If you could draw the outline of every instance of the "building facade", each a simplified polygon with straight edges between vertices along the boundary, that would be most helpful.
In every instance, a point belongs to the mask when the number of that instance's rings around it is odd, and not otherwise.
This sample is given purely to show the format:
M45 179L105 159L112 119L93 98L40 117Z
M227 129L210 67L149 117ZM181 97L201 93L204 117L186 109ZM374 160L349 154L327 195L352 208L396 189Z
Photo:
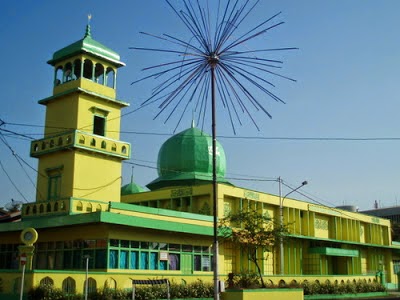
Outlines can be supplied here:
M218 257L213 256L213 217L211 137L194 126L168 139L160 149L158 160L158 178L149 183L147 191L133 182L121 188L121 163L130 158L130 144L120 140L120 111L129 104L116 98L117 70L124 65L117 53L94 40L88 25L84 38L56 52L48 62L54 69L53 95L38 102L46 107L44 138L31 142L31 156L38 159L37 193L35 202L22 205L20 222L0 223L0 276L2 289L0 293L9 295L18 294L22 278L21 257L26 257L24 290L44 283L52 284L68 293L84 292L87 262L89 274L88 283L89 291L104 288L131 289L131 279L166 278L179 282L189 282L199 279L212 282L213 276L213 260L218 259L220 280L226 280L229 273L241 273L255 270L245 254L228 242L221 241ZM235 186L225 179L226 163L224 149L217 143L217 184L218 218L250 208L278 220L281 212L290 232L290 238L284 245L282 253L278 247L266 255L262 265L262 273L273 282L312 280L375 280L378 271L383 271L390 286L398 283L392 265L400 248L392 243L390 221L381 218L272 195Z

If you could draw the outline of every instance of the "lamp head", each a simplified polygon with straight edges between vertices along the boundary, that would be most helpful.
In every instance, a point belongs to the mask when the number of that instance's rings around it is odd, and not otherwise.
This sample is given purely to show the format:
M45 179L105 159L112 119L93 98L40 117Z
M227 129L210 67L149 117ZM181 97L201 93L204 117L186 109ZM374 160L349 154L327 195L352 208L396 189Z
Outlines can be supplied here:
M308 181L303 181L302 183L302 187L303 186L308 184Z

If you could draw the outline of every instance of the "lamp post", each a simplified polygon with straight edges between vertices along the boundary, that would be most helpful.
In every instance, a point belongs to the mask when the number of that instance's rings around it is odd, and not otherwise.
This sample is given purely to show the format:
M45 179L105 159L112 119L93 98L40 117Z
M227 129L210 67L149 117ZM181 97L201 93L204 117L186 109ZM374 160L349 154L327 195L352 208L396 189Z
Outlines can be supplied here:
M88 277L89 263L90 255L86 255L84 256L86 268L85 281L85 300L89 299L88 298Z
M307 181L302 181L301 185L290 191L282 197L282 181L281 177L278 177L279 185L279 190L280 210L280 224L281 230L283 227L283 202L286 198L286 197L295 192L299 189L305 185L309 184L308 183ZM284 273L284 252L283 241L283 237L281 234L280 239L280 274L283 275Z

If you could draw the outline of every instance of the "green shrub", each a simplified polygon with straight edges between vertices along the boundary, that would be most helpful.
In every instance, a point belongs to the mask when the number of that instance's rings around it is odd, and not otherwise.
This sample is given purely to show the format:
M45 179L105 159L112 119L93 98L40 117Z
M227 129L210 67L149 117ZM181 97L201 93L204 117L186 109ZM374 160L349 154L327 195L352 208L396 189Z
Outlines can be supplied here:
M233 284L233 288L257 288L261 287L258 274L253 272L245 272L238 274L234 274L232 278L229 283L230 285Z
M331 283L329 280L324 283L320 283L317 280L311 283L307 281L302 282L301 286L304 291L304 295L330 294L352 294L361 293L378 292L382 292L386 291L386 287L377 282L369 283L363 280L360 280L356 282L352 282L348 281L345 283Z
M67 299L64 295L61 289L55 289L53 285L49 285L47 284L45 285L41 285L37 287L31 289L28 293L28 299L31 300L43 300L41 299L50 300L65 300Z

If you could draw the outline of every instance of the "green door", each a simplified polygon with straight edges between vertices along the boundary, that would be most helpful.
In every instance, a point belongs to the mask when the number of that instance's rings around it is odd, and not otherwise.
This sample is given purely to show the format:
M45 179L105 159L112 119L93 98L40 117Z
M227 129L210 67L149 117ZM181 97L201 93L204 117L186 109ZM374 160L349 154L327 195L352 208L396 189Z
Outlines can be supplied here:
M192 255L190 254L182 254L181 257L181 270L183 274L192 274L193 272L193 262Z

